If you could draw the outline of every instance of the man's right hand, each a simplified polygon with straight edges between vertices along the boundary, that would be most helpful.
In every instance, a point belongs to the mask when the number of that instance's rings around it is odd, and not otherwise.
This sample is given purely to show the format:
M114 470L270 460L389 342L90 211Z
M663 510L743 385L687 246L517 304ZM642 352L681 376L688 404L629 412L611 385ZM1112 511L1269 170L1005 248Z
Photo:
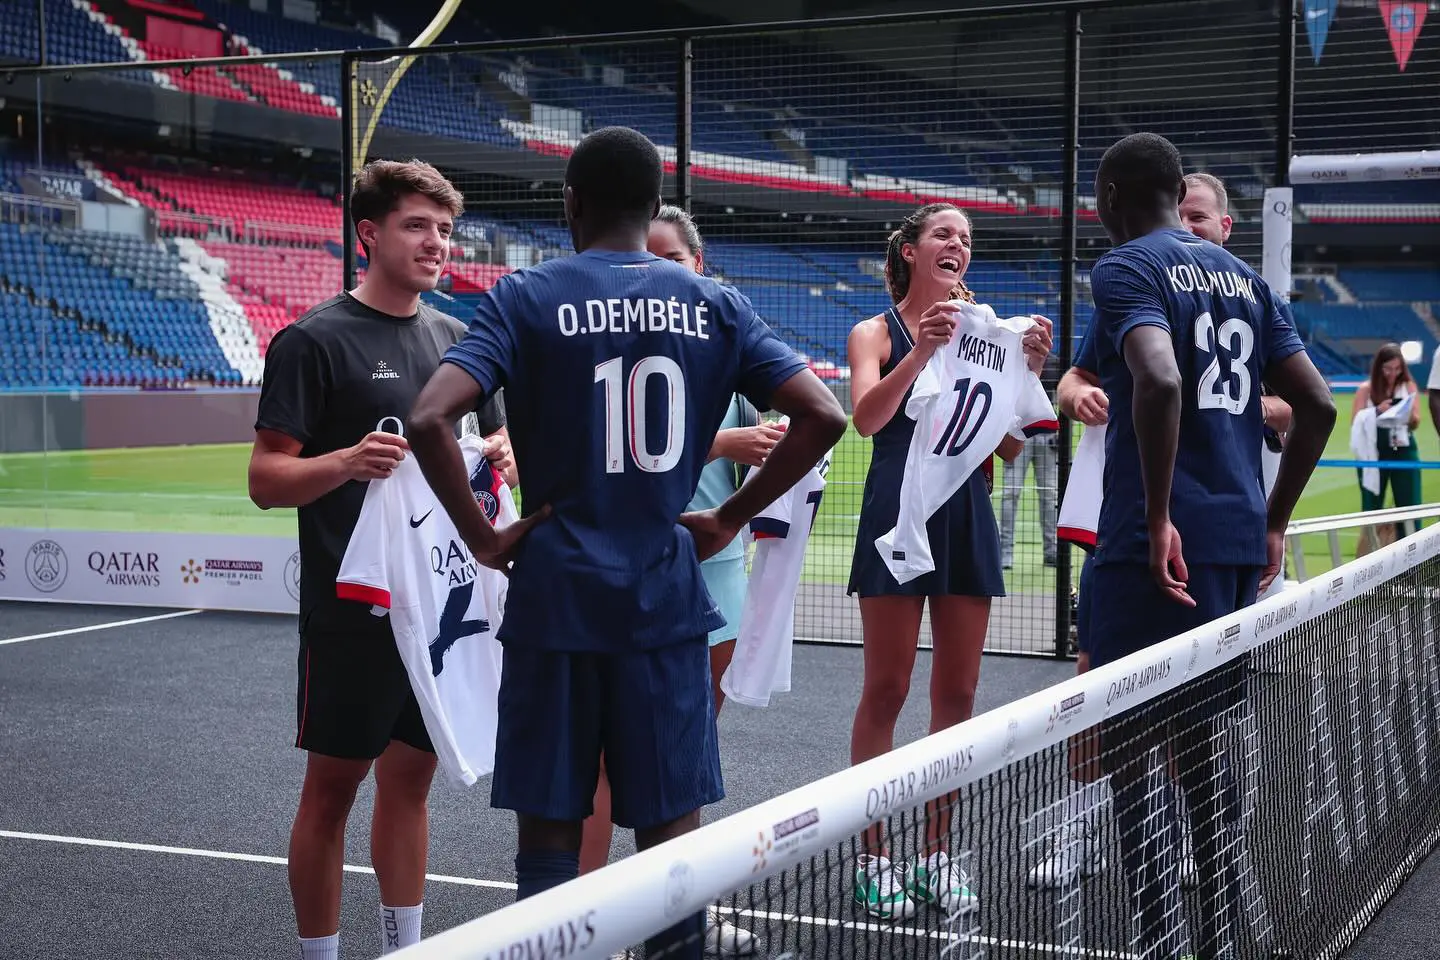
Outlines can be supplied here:
M1087 426L1102 426L1108 421L1108 398L1103 389L1097 386L1085 385L1076 391L1073 400L1075 419Z
M1151 520L1148 524L1150 551L1149 564L1152 577L1158 588L1171 600L1189 607L1196 607L1196 601L1187 592L1188 569L1184 559L1180 534L1166 516L1163 520Z
M350 479L366 481L388 477L404 458L410 446L407 440L401 435L378 431L369 433L360 443L344 451L344 460Z

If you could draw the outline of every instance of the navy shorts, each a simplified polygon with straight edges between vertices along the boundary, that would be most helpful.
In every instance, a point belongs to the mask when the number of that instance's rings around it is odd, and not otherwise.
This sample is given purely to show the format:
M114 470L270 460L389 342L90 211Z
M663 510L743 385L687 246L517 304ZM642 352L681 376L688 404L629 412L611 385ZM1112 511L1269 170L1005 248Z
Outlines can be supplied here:
M1262 567L1190 564L1187 591L1197 604L1190 608L1168 598L1153 581L1147 565L1132 563L1095 564L1086 578L1090 601L1088 617L1080 622L1082 630L1089 629L1087 646L1092 670L1232 613L1256 602ZM1244 695L1248 658L1243 656L1190 682L1150 706L1151 721L1158 721L1158 713L1191 721L1212 718L1238 703Z
M1189 565L1187 591L1196 602L1196 607L1186 607L1165 595L1152 579L1148 566L1136 563L1096 563L1085 576L1081 594L1090 593L1089 610L1081 615L1080 629L1091 634L1083 646L1090 652L1092 668L1109 663L1212 621L1256 602L1262 566Z
M553 821L581 821L592 813L602 751L612 795L612 822L622 827L639 830L662 825L724 798L714 712L707 636L690 641L632 653L616 654L538 650L516 642L504 647L494 774L491 806Z

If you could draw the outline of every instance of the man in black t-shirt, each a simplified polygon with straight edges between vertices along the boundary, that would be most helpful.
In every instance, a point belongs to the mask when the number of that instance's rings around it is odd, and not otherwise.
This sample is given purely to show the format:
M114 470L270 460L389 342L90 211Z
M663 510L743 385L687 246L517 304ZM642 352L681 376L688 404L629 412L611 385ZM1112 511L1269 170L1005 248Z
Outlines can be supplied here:
M427 847L427 797L437 760L387 618L373 617L367 604L337 599L337 573L364 502L368 480L388 477L409 449L403 425L415 398L439 365L440 357L467 329L458 320L420 303L420 292L434 288L447 261L453 220L462 212L462 196L429 164L377 161L363 168L353 184L352 215L370 266L362 284L317 306L275 336L267 350L249 478L251 499L260 507L299 507L300 595L296 746L308 752L307 769L289 850L290 879L303 960L336 960L346 821L357 789L374 763L376 786L371 855L382 895L381 940L385 954L419 940ZM476 410L479 432L487 436L487 456L513 488L516 479L499 395Z

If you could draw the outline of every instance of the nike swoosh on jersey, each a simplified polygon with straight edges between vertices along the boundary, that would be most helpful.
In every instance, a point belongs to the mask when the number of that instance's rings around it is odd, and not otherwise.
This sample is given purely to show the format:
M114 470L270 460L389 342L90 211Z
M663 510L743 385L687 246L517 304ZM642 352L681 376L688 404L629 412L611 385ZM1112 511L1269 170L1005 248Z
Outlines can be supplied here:
M431 511L429 511L418 520L417 520L412 517L408 520L412 528L418 528L433 512L433 506Z

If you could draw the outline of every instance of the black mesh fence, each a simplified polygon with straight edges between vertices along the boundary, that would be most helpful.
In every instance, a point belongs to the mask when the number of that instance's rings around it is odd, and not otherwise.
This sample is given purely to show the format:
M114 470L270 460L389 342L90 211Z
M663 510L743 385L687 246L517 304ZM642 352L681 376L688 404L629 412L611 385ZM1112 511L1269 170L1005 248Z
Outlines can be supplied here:
M1075 304L1088 302L1086 268L1108 245L1093 216L1093 178L1102 150L1131 131L1155 130L1181 146L1188 169L1216 176L1229 247L1259 269L1263 190L1274 181L1275 138L1281 134L1281 22L1276 9L1238 1L1203 5L1123 5L1076 15L1059 8L1003 16L978 13L808 29L709 32L632 41L484 45L465 53L432 52L416 57L385 100L386 79L410 58L353 57L356 130L367 156L420 155L443 167L466 192L468 208L448 292L458 310L500 272L571 252L558 190L569 150L588 131L610 124L633 126L654 139L667 161L666 199L688 207L704 240L704 271L736 285L851 409L848 336L856 324L885 314L893 302L884 280L886 240L906 215L931 202L963 208L973 235L965 285L1000 315L1043 314L1057 323L1057 348L1047 378L1053 385L1066 361L1060 334L1067 325L1076 344L1089 318L1083 305L1063 316L1064 276L1073 275ZM1079 556L1056 542L1057 505L1073 433L1030 439L1011 463L997 455L986 466L999 545L1005 595L993 603L985 643L991 651L1070 654L1069 610ZM851 427L835 453L796 608L797 637L857 643L862 634L858 604L848 594L873 443ZM1067 266L1064 246L1067 122L1074 111L1077 130L1077 258Z

